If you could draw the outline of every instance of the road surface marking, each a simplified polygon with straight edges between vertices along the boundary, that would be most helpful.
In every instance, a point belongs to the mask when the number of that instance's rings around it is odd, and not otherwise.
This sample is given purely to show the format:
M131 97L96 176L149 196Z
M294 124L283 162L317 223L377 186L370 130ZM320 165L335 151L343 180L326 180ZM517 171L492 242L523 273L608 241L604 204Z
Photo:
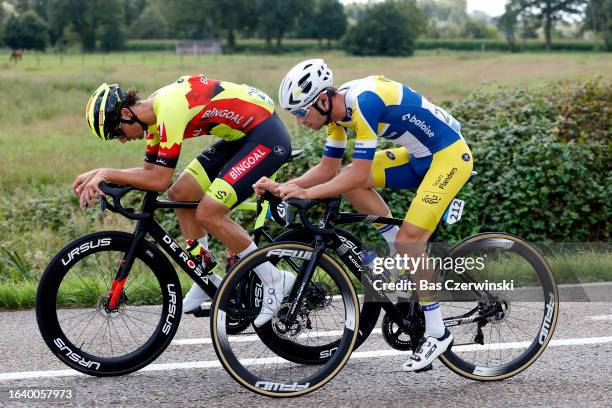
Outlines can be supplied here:
M80 376L85 375L72 369L65 369L63 370L33 371L0 373L0 381L5 381L29 379ZM218 360L211 360L207 361L200 361L176 363L170 363L152 364L140 370L141 372L152 371L163 371L183 369L201 369L221 367L221 365ZM568 346L577 346L610 343L612 342L612 337L593 337L589 338L575 338L551 340L548 347ZM409 353L391 349L386 350L366 351L357 351L352 353L351 359L362 359L387 357L403 355L407 355ZM276 362L281 363L287 361L277 357L271 358L260 358L256 360L249 359L241 360L244 365L259 365L268 364ZM528 342L512 342L508 343L489 344L493 350L523 348L532 343ZM454 351L471 351L486 348L480 345L465 345L453 347Z
M593 320L612 320L612 315L600 315L596 316L590 316L589 318Z

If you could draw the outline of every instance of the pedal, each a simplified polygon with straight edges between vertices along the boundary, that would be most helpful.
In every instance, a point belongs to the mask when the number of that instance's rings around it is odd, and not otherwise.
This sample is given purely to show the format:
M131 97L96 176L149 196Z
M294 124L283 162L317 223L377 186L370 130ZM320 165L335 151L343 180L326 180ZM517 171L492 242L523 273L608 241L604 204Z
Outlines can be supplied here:
M195 317L210 317L210 309L204 309L200 306L198 306L198 307L189 312L185 312L185 314L193 315Z
M429 371L433 369L433 365L431 364L428 365L421 369L413 371L416 373L419 373Z

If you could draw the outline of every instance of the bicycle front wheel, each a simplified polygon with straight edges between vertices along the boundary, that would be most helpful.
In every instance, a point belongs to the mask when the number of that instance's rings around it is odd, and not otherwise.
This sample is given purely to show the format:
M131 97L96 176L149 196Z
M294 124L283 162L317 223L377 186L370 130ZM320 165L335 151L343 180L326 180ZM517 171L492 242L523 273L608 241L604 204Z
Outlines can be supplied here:
M329 256L323 253L317 263L311 279L304 288L302 301L296 305L297 315L293 321L287 322L281 318L292 309L292 300L287 298L272 320L254 333L228 334L225 321L229 318L256 318L262 305L237 304L233 298L236 288L249 281L255 268L269 261L283 271L294 271L290 264L301 270L306 267L314 251L313 247L305 244L284 242L265 246L253 252L238 263L225 278L217 292L211 308L211 332L214 349L227 372L244 387L259 394L274 397L294 397L316 390L332 379L347 362L357 338L359 323L359 305L357 296L350 279L339 265ZM329 357L324 364L301 363L281 357L276 351L276 342L296 346L335 343L334 349L328 350ZM262 330L275 336L262 335Z
M444 302L443 307L445 323L454 336L454 346L440 357L441 361L454 372L467 378L483 381L501 380L516 375L534 363L547 346L554 332L559 311L559 296L554 277L548 264L536 248L529 243L515 236L504 233L482 233L469 238L449 250L449 257L456 259L471 259L482 266L463 273L452 272L445 277L445 282L464 284L472 289L462 293L463 299ZM488 289L482 283L507 284Z
M152 244L144 240L135 253L135 260L114 308L109 305L109 292L117 270L135 236L122 232L110 231L90 234L71 242L56 255L43 274L37 291L36 302L36 312L38 325L43 338L50 349L59 359L72 368L89 375L100 376L115 376L131 373L147 365L157 358L170 343L178 327L182 308L180 283L174 269L165 256Z

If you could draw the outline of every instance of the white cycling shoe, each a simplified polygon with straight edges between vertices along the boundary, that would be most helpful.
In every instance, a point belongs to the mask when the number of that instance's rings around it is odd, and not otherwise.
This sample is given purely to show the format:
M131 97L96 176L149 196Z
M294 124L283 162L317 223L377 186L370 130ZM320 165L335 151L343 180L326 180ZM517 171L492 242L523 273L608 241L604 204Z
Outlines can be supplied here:
M295 275L289 272L280 270L270 264L266 271L256 271L262 282L263 290L261 311L254 321L255 327L260 327L270 321L280 308L284 297L290 293L295 281Z
M410 372L422 370L431 364L438 357L452 346L453 340L453 336L447 329L441 338L436 338L432 336L428 336L427 338L422 338L415 352L402 366L402 370Z
M200 287L200 286L194 283L183 299L183 306L182 304L183 313L189 313L195 310L199 306L206 301L210 301L210 297ZM215 274L210 274L209 279L218 287L223 279Z

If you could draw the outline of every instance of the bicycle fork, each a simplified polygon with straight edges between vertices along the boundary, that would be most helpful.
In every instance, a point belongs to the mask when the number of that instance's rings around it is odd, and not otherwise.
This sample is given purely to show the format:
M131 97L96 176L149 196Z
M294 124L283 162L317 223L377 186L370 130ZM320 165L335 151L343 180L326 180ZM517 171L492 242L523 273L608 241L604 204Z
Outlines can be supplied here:
M117 303L123 290L128 275L133 265L135 257L135 253L147 233L138 224L133 239L128 250L124 255L119 265L113 281L110 288L108 296L108 310L113 311L118 307ZM139 221L139 224L143 221Z
M293 299L289 312L284 316L279 319L285 324L289 324L296 319L298 311L298 307L301 303L304 297L305 291L311 280L322 253L326 248L326 244L322 237L317 236L315 242L315 247L310 258L301 267L294 285L290 294L289 299Z

